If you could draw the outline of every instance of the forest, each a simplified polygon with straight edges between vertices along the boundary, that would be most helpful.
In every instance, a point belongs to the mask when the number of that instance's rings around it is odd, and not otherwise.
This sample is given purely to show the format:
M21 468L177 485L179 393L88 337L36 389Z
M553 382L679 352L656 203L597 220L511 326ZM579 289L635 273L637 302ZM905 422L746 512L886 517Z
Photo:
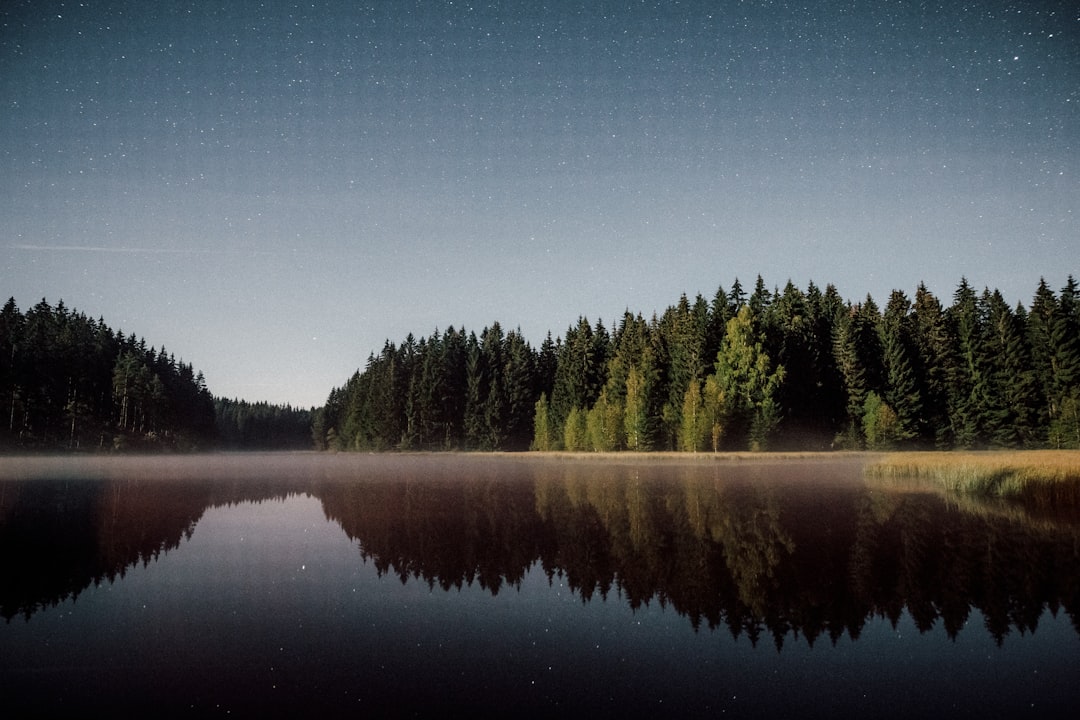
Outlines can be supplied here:
M11 297L0 312L0 438L0 449L72 451L234 449L311 447L310 410L213 398L202 374L163 348L148 347L145 339L113 330L103 321L66 307L61 299L54 308L44 299L23 314Z
M497 321L479 333L453 328L394 344L388 340L343 386L332 389L323 408L309 410L212 396L201 373L167 351L58 303L54 308L44 299L23 314L10 298L0 313L0 448L29 450L216 449L469 450L667 451L889 449L1080 448L1080 296L1072 275L1056 294L1042 279L1029 305L1010 306L999 291L977 290L962 279L947 306L921 283L912 298L896 289L882 310L870 296L857 303L843 300L834 286L769 289L760 276L749 294L736 279L729 291L720 286L712 299L685 297L649 319L627 311L612 329L581 317L558 338L548 337L535 349L518 330L505 331Z
M664 451L883 449L1080 448L1080 300L1073 276L1057 294L1042 279L1029 306L1010 306L998 290L977 290L962 278L947 306L921 283L912 296L893 290L882 310L870 295L860 302L844 301L833 285L769 289L760 276L749 294L736 279L729 291L720 286L712 299L682 297L657 317L626 312L612 329L582 317L555 340L549 333L538 349L497 322L477 333L453 328L383 347L314 413L313 434L317 448L344 450L477 450Z

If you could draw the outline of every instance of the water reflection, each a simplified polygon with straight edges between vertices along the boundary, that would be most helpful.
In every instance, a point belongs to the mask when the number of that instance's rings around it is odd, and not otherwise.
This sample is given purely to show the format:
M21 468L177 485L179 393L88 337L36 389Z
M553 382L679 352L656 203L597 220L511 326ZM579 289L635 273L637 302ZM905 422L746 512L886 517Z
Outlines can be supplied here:
M1035 520L1007 509L955 505L934 494L866 484L856 463L806 462L799 464L624 461L619 463L519 458L298 456L218 458L213 469L175 459L159 466L52 466L40 477L0 480L0 611L6 619L31 616L181 547L209 508L309 494L358 547L357 563L371 563L379 574L447 590L478 586L494 596L520 586L533 567L567 586L583 602L606 600L638 608L655 603L679 613L696 629L721 630L756 644L766 637L779 649L794 638L858 639L868 624L884 617L895 626L907 612L922 633L939 627L955 638L975 614L998 644L1012 633L1034 633L1046 612L1064 613L1080 632L1080 525L1068 518Z

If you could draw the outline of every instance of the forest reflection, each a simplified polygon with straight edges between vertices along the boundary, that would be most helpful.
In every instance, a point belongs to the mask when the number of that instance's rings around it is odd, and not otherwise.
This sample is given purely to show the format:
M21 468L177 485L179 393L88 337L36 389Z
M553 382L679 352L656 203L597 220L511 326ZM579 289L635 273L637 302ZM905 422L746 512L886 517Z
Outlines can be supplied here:
M582 601L624 602L635 608L656 602L686 617L694 628L725 631L756 643L767 637L779 648L791 637L857 639L867 623L879 617L897 623L906 610L923 633L938 626L955 638L976 608L999 644L1012 632L1034 633L1044 612L1065 613L1080 633L1080 524L1069 518L1036 519L1004 507L956 505L931 492L867 483L855 462L741 463L542 460L519 457L469 459L441 456L407 456L329 463L324 459L282 462L258 470L219 470L204 477L159 475L0 481L0 559L6 575L0 589L0 610L6 619L31 615L103 582L116 582L135 564L149 564L190 538L207 508L243 502L277 501L299 493L319 498L325 513L358 545L358 562L370 562L379 574L448 590L476 585L495 595L518 588L529 571L565 582Z

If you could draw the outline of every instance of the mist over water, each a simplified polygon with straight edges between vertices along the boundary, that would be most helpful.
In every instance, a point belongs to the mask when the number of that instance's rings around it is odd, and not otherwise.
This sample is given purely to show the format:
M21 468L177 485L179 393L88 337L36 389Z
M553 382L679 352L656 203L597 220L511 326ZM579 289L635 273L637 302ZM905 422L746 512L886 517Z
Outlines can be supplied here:
M939 496L864 481L859 459L756 460L619 456L579 458L520 455L338 455L286 454L97 458L4 458L0 463L0 555L6 575L0 589L0 682L10 709L199 712L374 712L401 716L460 707L474 712L709 715L727 713L826 716L857 710L896 718L946 710L959 717L1036 709L1046 718L1078 701L1074 662L1080 643L1077 541L1080 523L1002 507L960 508Z

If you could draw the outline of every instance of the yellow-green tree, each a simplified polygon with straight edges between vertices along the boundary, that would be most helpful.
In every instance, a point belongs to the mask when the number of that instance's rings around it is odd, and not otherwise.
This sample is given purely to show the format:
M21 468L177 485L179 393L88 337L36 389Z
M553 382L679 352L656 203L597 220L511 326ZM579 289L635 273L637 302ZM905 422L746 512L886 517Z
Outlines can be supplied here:
M587 433L587 412L582 410L575 406L569 411L563 428L564 446L567 451L581 451L587 449L588 444Z
M887 403L874 391L869 391L864 403L863 426L867 447L872 450L881 450L893 448L899 440L906 438L897 415L891 406Z
M622 402L616 397L609 398L606 387L601 392L597 401L589 411L586 418L586 432L588 445L594 450L600 452L610 452L621 448L624 435L622 422L624 413Z
M649 373L643 371L636 365L632 365L629 370L626 381L626 397L624 405L624 428L627 449L634 451L646 451L650 449L650 442L648 404L649 384L650 380Z
M535 405L534 418L534 436L531 449L538 451L549 451L557 449L555 435L549 417L549 404L546 393L542 393Z
M745 306L727 323L726 334L717 357L715 379L715 391L720 407L720 425L730 437L745 439L751 450L764 450L779 421L780 415L775 396L785 377L785 368L779 365L775 367L764 349L764 339L756 329L751 306Z
M684 395L679 436L679 444L680 450L688 452L697 452L705 449L707 441L710 435L712 424L707 414L702 395L702 384L700 380L695 379L690 382Z

